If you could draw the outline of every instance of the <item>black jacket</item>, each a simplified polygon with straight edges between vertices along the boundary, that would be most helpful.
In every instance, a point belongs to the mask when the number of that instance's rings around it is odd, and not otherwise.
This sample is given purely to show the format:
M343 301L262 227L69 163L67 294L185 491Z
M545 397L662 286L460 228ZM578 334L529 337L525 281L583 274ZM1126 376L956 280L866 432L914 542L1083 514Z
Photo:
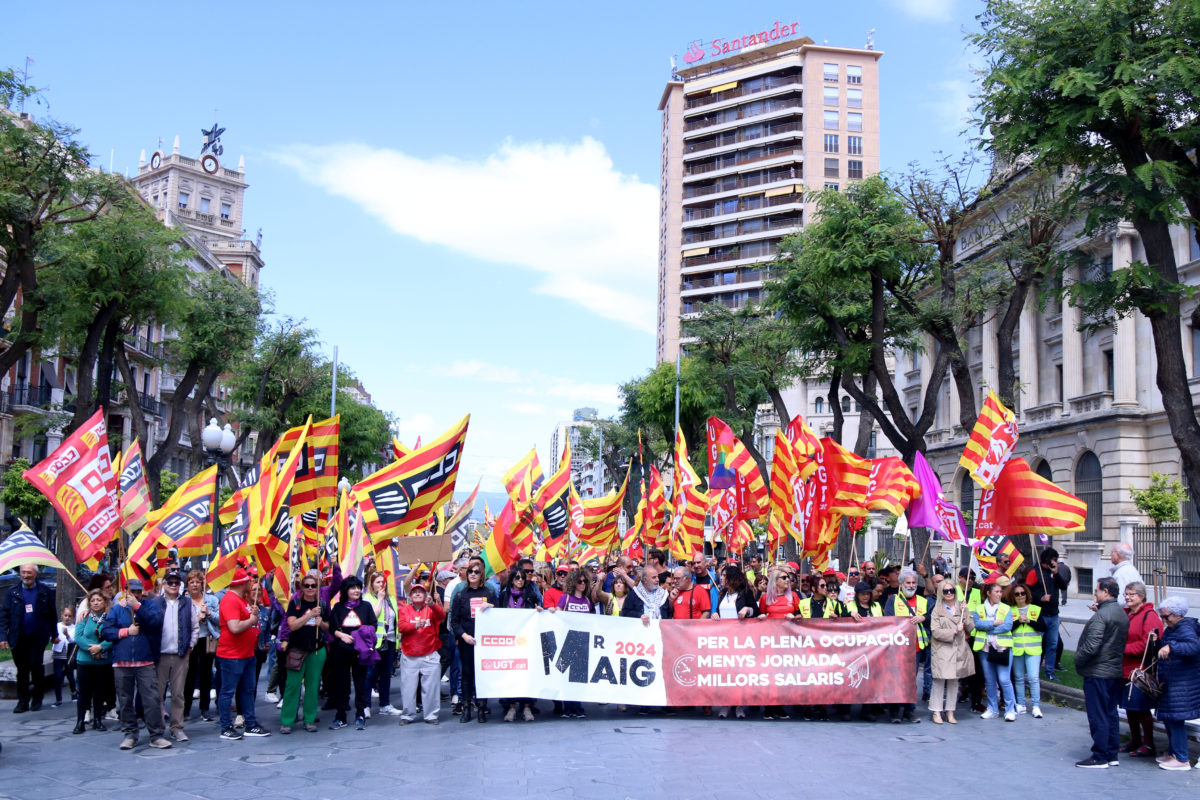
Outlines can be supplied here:
M627 596L622 606L620 617L641 618L645 612L644 604L641 598L636 591L631 591ZM660 617L663 619L669 619L673 618L673 609L669 593L669 591L666 596L666 600L660 609Z
M460 642L464 633L473 636L475 635L475 620L471 612L471 600L477 598L485 598L486 602L494 606L497 602L495 595L489 587L483 586L474 590L470 586L465 586L457 592L453 599L450 617L450 626L456 641Z
M1071 575L1069 567L1064 564L1059 564L1057 571L1050 571L1048 567L1042 566L1035 566L1028 574L1034 577L1034 583L1029 584L1033 602L1041 607L1041 617L1054 617L1060 614L1059 602L1060 592L1069 588ZM1048 601L1042 602L1041 598L1047 594L1051 597Z
M39 582L35 582L36 595L34 609L36 624L35 634L28 639L33 645L42 647L55 636L57 619L54 594L50 588ZM0 640L13 645L18 638L26 639L21 633L25 612L23 596L23 584L19 582L5 594L0 611Z
M1075 654L1075 669L1082 677L1122 679L1122 665L1129 624L1128 616L1115 599L1110 598L1101 603L1082 631Z

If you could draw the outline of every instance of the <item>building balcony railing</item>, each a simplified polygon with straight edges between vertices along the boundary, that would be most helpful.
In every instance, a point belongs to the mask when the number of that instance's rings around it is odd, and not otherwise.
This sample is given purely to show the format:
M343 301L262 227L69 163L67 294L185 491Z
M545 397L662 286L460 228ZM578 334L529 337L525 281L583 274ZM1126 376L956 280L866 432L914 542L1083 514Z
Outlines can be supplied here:
M789 142L781 145L772 145L765 147L763 151L752 156L741 153L712 161L688 166L684 171L684 177L690 177L706 174L729 168L742 166L767 160L789 156L802 157L803 153L803 148Z
M50 406L52 399L52 388L48 385L33 386L25 383L18 383L10 391L13 408L30 408L45 409Z
M685 142L684 151L687 155L745 142L761 139L786 133L802 132L803 126L801 120L791 120L767 125L764 131L743 130L733 131L718 135L711 138L701 139Z
M1072 415L1081 414L1111 409L1113 395L1112 391L1102 391L1071 398L1069 402Z
M707 128L761 116L785 110L803 107L803 100L799 97L764 101L744 107L735 108L688 120L684 123L684 132L688 133Z
M1028 423L1033 424L1051 421L1060 417L1062 410L1062 402L1054 402L1025 409L1025 419Z
M682 264L682 268L687 268L753 258L764 258L774 256L778 251L777 241L770 241L762 245L749 247L734 245L714 253L685 257Z
M803 179L803 165L798 169L794 166L782 169L775 169L765 173L761 171L737 178L724 179L708 184L685 186L684 191L684 200L723 192L753 187L785 180L796 179Z
M719 92L698 95L688 98L685 102L685 109L690 110L715 104L742 97L747 97L790 86L802 87L802 75L774 77L767 77L762 85L751 88L741 86Z
M715 217L736 214L756 210L792 204L803 203L803 195L796 192L769 197L765 197L761 194L750 197L740 198L736 208L731 210L721 205L709 208L691 208L685 209L685 223Z
M164 351L162 342L151 341L147 336L137 336L125 339L125 344L129 349L154 359L162 359Z
M689 314L698 313L705 304L718 303L726 308L735 309L751 306L758 305L761 300L761 290L753 289L726 294L718 294L708 298L684 300L682 304L682 314Z
M731 286L741 283L748 283L762 281L765 275L764 270L754 269L735 270L736 275L732 278L725 274L713 276L695 277L685 276L681 283L681 290L684 291Z
M683 241L685 245L759 233L765 231L788 229L799 227L802 223L802 216L798 214L783 218L765 220L756 217L755 221L738 224L734 231L718 230L712 228L688 230L684 232ZM731 223L722 227L733 227Z

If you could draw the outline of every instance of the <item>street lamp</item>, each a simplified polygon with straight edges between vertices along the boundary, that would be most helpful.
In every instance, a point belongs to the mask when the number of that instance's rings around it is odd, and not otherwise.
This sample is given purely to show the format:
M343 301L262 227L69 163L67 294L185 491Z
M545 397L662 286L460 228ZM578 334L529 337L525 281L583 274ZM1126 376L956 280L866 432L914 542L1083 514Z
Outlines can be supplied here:
M219 555L221 543L221 529L219 517L219 502L222 473L230 464L230 456L236 446L236 436L227 422L221 429L215 418L211 418L201 435L201 441L208 457L208 465L218 465L214 481L214 489L211 507L213 535L213 551L210 562Z

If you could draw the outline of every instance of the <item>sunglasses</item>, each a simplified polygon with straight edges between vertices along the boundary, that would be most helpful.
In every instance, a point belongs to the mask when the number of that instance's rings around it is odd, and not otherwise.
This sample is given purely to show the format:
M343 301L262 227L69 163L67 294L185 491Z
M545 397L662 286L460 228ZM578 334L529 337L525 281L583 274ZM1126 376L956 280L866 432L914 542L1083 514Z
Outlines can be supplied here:
M476 569L467 570L469 575L482 574L482 570Z
M317 583L303 583L301 588L309 589L313 589L317 588Z
M941 592L944 594L956 594L956 591L952 588L950 589L945 589Z
M533 574L534 570L532 569L526 569L522 570L522 572L527 575L529 575Z

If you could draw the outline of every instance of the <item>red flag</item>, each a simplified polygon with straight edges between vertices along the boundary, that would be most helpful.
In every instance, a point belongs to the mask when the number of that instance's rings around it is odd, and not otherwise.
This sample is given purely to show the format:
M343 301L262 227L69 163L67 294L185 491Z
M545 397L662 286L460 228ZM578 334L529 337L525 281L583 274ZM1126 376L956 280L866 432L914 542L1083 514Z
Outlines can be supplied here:
M874 459L871 463L871 470L866 492L866 508L873 510L885 510L898 516L906 510L913 499L920 495L921 488L912 472L900 458L893 456L881 459Z
M993 392L989 392L959 462L982 488L991 489L1017 444L1018 434L1015 416Z

